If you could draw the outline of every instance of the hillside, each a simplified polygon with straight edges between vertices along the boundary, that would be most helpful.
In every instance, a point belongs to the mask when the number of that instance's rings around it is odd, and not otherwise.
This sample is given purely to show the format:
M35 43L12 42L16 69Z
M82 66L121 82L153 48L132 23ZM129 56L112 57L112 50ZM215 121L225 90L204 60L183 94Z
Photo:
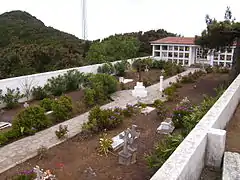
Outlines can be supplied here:
M30 15L29 13L20 11L12 11L0 15L0 78L4 78L26 74L38 73L48 71L84 65L84 60L83 56L84 52L84 42L76 37L72 35L62 32L51 27L46 27L43 22Z
M82 40L70 34L65 33L50 27L45 26L43 22L26 12L20 11L10 11L12 12L7 12L0 15L0 79L36 73L38 73L62 69L103 62L142 56L151 55L151 48L149 41L154 40L168 36L174 36L177 34L170 33L162 29L156 31L152 30L145 32L136 32L121 34L117 34L106 38L101 41L97 40L93 42L87 41L86 43Z

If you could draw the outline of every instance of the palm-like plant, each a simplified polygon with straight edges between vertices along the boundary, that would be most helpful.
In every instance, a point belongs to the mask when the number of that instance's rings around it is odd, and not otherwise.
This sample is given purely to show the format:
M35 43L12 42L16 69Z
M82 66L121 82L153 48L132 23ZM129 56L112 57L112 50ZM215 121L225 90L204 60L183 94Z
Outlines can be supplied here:
M99 148L99 152L105 154L106 158L108 155L108 154L112 148L112 145L111 144L113 143L112 139L107 138L107 134L105 132L99 140L99 146L100 144Z

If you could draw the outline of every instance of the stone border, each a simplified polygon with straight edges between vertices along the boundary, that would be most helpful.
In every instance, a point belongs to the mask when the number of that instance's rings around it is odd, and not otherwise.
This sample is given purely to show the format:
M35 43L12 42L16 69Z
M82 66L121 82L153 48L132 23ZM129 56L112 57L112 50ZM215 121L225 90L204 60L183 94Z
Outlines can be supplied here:
M240 98L240 74L227 89L223 94L189 134L174 152L157 172L153 176L150 180L198 180L203 169L205 165L209 165L214 167L218 167L221 165L222 159L224 153L225 145L226 131L222 129L224 129L231 118L239 102Z
M55 134L55 131L58 130L59 124L39 132L32 136L27 137L19 140L0 148L0 173L1 173L37 155L37 150L42 146L49 148L53 147L61 143L66 140L58 140ZM68 139L76 135L81 132L81 128L83 123L88 121L88 117L89 113L87 112L81 115L66 121L60 124L68 126L69 133L68 134ZM123 108L128 104L126 103L135 104L139 101L137 99L128 94L131 90L127 91L122 91L125 93L121 95L125 98L114 101L101 107L103 109L115 107L115 106ZM149 93L148 98L152 100L159 99L160 94L159 87L159 83L155 84L146 88ZM169 78L163 81L163 87L165 88L169 86L169 82L176 82L177 75ZM196 68L190 68L186 71L179 73L183 76L187 76L189 72L193 72L200 69Z

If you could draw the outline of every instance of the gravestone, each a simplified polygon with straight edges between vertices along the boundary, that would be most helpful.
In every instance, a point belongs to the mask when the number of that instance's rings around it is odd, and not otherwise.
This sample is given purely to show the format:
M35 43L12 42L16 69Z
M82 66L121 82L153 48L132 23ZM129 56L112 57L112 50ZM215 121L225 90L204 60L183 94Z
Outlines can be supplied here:
M28 108L29 106L29 105L26 101L23 106L25 107L23 108Z
M136 131L136 125L132 125L132 127L130 130L128 127L128 129L124 131L124 135L120 136L121 140L122 138L124 142L123 146L123 150L119 152L119 164L126 165L128 165L136 163L137 146L136 139L139 137L140 133Z
M174 126L171 118L167 118L165 121L161 122L160 126L157 128L157 133L162 134L168 134L172 133L175 128Z
M143 82L137 82L136 87L135 85L133 92L132 90L132 95L135 97L142 98L147 96L147 92L145 86L143 86Z
M147 107L142 109L141 112L142 114L146 115L153 111L154 110L156 109L153 107L147 106Z

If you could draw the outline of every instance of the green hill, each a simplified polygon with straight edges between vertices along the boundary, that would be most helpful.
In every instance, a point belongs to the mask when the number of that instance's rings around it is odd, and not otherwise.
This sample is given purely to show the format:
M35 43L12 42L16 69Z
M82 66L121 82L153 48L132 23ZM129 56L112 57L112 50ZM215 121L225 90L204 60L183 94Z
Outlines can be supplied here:
M145 32L136 32L121 34L117 34L106 38L101 41L97 40L93 42L88 41L86 42L70 34L54 29L55 28L45 26L43 22L26 12L20 11L10 11L12 12L7 12L0 15L0 79L30 74L50 71L86 65L89 64L125 59L142 56L151 55L151 48L149 41L154 40L168 36L174 36L177 34L170 33L162 29L156 30L152 30Z

